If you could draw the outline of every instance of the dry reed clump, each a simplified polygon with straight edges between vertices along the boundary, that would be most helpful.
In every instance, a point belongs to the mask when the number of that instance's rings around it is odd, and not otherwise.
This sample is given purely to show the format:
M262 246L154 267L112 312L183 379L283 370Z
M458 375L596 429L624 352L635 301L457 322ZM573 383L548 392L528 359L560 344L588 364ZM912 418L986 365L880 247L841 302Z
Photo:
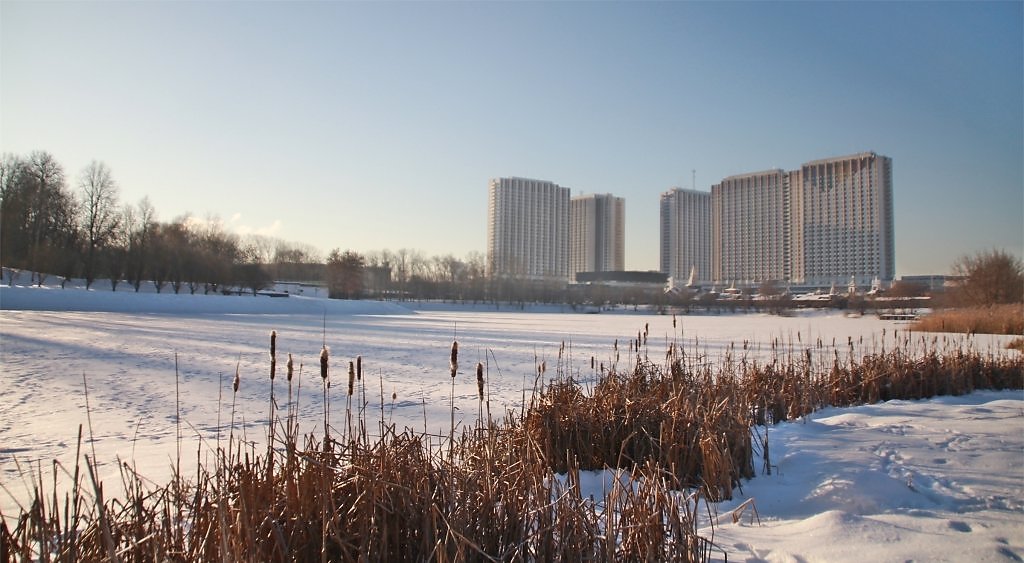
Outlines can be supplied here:
M1017 303L974 308L938 310L922 318L913 325L913 330L927 332L940 332L982 334L1024 335L1024 303Z
M238 560L251 561L491 561L554 560L707 561L715 545L697 534L696 516L699 502L730 498L734 487L754 475L754 456L760 452L768 469L767 444L752 443L750 426L790 420L827 405L841 406L888 399L964 393L980 388L1024 388L1024 358L1019 354L982 354L967 345L894 334L881 351L862 355L855 347L811 345L801 349L773 344L768 360L750 360L747 347L730 349L721 363L684 354L674 342L662 366L649 361L642 334L630 349L629 369L604 371L587 392L562 367L552 382L543 382L525 412L510 411L497 420L488 415L446 439L392 426L381 418L379 439L367 436L366 409L356 409L358 420L341 436L327 432L323 438L298 434L290 386L287 419L281 424L273 407L268 425L273 447L259 454L253 445L230 438L211 466L201 466L191 479L177 473L168 485L152 484L126 463L120 464L124 496L104 499L101 483L95 483L95 460L81 456L81 430L71 490L60 499L55 479L65 470L54 463L52 483L38 477L35 501L12 520L0 522L0 561L67 561L71 560L174 561ZM583 495L580 471L604 469L618 476L599 499ZM329 380L327 347L320 356L325 395ZM477 364L478 393L484 395L483 365ZM453 344L449 367L457 371L457 347ZM350 368L361 381L361 357ZM289 354L289 381L294 368Z
M827 406L849 406L895 399L918 399L941 395L959 395L979 389L1024 389L1024 359L1019 355L985 355L971 348L971 344L943 345L937 339L893 333L889 349L860 355L851 341L845 350L819 342L800 350L773 343L769 361L748 360L746 348L741 359L735 359L736 350L731 348L718 365L709 364L705 358L677 356L678 346L670 346L667 369L643 359L625 374L613 370L602 374L589 395L563 373L541 391L524 418L526 429L556 472L566 472L574 459L581 469L623 468L630 471L651 461L671 477L673 488L699 487L710 501L731 499L733 488L754 475L753 456L760 448L770 469L766 444L752 444L750 427L795 419Z

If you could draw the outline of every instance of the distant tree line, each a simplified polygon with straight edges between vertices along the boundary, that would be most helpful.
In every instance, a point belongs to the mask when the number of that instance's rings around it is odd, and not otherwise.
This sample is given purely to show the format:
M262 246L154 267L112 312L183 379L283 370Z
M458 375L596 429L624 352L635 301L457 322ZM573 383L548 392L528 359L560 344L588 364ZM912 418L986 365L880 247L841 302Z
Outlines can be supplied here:
M36 151L24 157L10 154L0 155L0 262L4 267L32 271L30 283L43 284L49 274L59 276L64 281L81 277L90 288L97 279L109 279L114 291L126 285L138 292L144 283L152 283L157 291L217 292L230 288L243 288L255 292L267 286L276 276L322 275L321 259L314 248L258 235L239 236L226 230L218 219L201 220L187 215L162 223L147 197L132 205L119 201L119 189L111 171L103 162L93 161L79 175L71 188L62 166L46 151Z
M564 286L510 279L487 281L483 254L471 251L464 260L451 254L429 257L417 249L382 250L364 254L333 249L326 259L312 246L256 235L239 236L226 230L224 223L215 218L201 219L187 215L163 222L147 197L134 204L121 202L115 175L105 163L94 160L71 181L61 164L47 151L35 151L28 155L0 154L0 266L32 273L30 283L42 285L50 276L60 277L62 283L80 277L90 289L97 279L109 279L113 290L127 287L136 292L149 283L158 291L205 293L244 289L255 293L276 281L304 282L327 285L329 296L345 298L420 299L475 301L557 302L564 297Z

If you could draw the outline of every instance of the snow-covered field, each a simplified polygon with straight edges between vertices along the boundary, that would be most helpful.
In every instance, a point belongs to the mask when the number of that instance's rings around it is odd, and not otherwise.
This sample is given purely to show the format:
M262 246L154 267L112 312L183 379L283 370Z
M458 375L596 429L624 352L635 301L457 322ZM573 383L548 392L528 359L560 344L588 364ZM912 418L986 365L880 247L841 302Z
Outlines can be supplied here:
M879 349L907 326L870 317L848 318L838 313L816 313L786 318L763 315L681 316L673 329L672 317L630 313L575 314L554 306L521 311L504 308L333 301L311 297L287 298L185 295L20 287L3 285L0 294L0 509L8 517L27 496L27 476L42 469L49 476L54 458L73 466L78 427L91 421L96 453L104 480L117 482L117 460L131 461L155 481L167 480L179 444L176 421L180 412L183 467L193 467L229 431L234 398L235 432L260 442L270 407L269 336L277 330L278 369L274 389L281 414L287 402L286 355L292 352L298 373L292 393L299 396L303 432L322 432L323 407L318 355L324 341L331 350L331 420L338 433L345 417L348 362L361 354L365 379L358 388L371 428L379 418L446 436L450 422L452 381L447 368L452 338L460 343L460 371L455 380L454 403L458 420L478 416L474 364L487 363L492 414L518 407L533 387L537 363L546 362L549 377L561 366L585 382L592 375L591 362L611 364L618 339L621 364L629 362L629 341L647 326L650 357L662 358L668 341L682 342L690 352L717 358L733 343L764 355L774 339L797 349L816 341L845 343L849 337L865 349ZM825 410L801 422L769 428L772 472L745 483L736 500L718 505L717 526L704 528L734 561L787 561L1024 560L1024 393L979 392L969 396ZM749 506L736 524L728 512L750 498L761 519L752 523ZM976 337L967 344L982 350L1006 344L1003 337ZM242 381L237 397L230 392L236 366ZM89 386L87 412L83 381Z

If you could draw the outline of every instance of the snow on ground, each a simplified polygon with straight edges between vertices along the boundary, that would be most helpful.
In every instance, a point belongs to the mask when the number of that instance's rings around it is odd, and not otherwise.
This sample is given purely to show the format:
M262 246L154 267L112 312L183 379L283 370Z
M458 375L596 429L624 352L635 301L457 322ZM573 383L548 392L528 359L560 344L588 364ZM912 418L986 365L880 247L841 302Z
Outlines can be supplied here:
M177 452L177 413L182 417L181 460L186 471L233 431L257 443L261 441L270 407L269 334L277 330L278 376L274 384L279 414L289 401L283 366L290 351L302 368L294 383L304 432L323 432L323 396L317 357L324 342L331 349L330 417L335 432L344 433L348 361L363 356L364 378L353 408L364 403L371 432L380 419L447 436L452 408L448 359L452 338L460 342L460 371L453 384L457 421L478 416L474 364L486 362L494 416L520 405L532 389L537 362L546 362L549 377L562 367L584 382L593 377L589 359L609 365L614 361L613 342L618 340L622 366L631 361L628 342L647 326L649 354L657 360L671 340L714 360L736 345L736 356L749 341L752 354L766 354L773 339L797 349L817 341L845 343L849 337L865 352L891 346L906 325L873 317L849 318L834 312L817 312L784 318L767 315L701 315L673 317L647 314L575 314L565 307L534 307L525 312L509 307L334 301L314 297L212 296L105 290L62 289L0 286L0 511L9 516L27 496L26 476L41 469L49 476L53 458L73 466L78 428L91 420L95 442L85 444L83 454L96 450L104 480L117 483L117 459L130 461L156 482L165 481ZM824 410L805 421L769 428L772 473L747 482L735 501L720 504L714 538L732 561L893 560L1021 560L1024 556L1024 395L1014 392ZM733 524L726 511L753 497L763 525L749 524L749 508L740 523ZM1008 340L1003 337L975 337L965 345L996 350ZM237 398L230 391L236 365L242 381ZM89 387L87 416L83 376Z
M944 397L921 401L897 401L841 409L829 407L803 420L768 428L772 475L761 474L747 483L733 501L718 504L718 526L703 528L701 533L729 552L729 561L1021 561L1024 556L1024 395L1020 392L980 392L960 397ZM731 511L750 498L760 517L760 526L749 507L734 524Z

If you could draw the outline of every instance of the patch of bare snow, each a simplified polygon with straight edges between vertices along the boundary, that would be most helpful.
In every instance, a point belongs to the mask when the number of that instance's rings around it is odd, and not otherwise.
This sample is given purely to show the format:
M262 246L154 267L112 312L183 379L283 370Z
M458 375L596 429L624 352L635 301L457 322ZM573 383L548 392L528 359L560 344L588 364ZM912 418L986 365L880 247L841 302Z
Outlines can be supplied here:
M1020 391L982 392L960 397L944 397L920 401L898 401L841 409L826 409L807 417L807 421L782 424L768 429L773 474L761 474L744 484L743 492L731 501L719 504L717 524L701 530L729 553L729 561L1021 561L1024 557L1024 395ZM760 518L760 525L749 508L735 525L730 512L752 497Z

